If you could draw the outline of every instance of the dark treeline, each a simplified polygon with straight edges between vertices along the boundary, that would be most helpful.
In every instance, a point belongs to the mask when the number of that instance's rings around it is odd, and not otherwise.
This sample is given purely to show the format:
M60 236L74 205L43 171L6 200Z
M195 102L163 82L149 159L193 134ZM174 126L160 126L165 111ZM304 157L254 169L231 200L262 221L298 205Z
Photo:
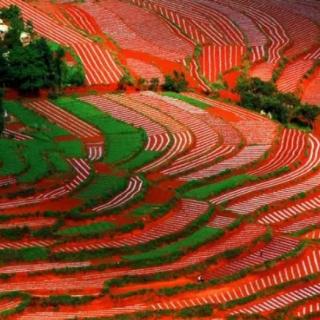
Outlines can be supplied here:
M59 46L54 50L52 50L45 39L37 37L34 33L33 29L32 22L28 21L25 23L22 18L20 10L17 6L11 5L10 7L2 8L0 12L0 17L9 27L9 31L5 36L3 41L0 42L0 85L3 87L8 87L16 89L23 94L37 94L40 89L49 89L55 93L59 93L64 86L70 84L82 84L84 80L83 70L81 70L73 77L74 79L70 79L70 72L69 68L74 68L66 65L63 59L65 55L64 49ZM23 45L20 39L21 32L26 32L32 39L29 45ZM73 75L75 70L72 70Z
M243 76L238 79L236 91L240 94L241 99L239 105L259 112L263 111L267 113L271 113L273 118L285 125L297 125L301 127L307 127L311 128L314 121L320 113L320 107L302 103L298 97L290 93L283 93L278 91L274 83L262 81L258 78L248 78Z

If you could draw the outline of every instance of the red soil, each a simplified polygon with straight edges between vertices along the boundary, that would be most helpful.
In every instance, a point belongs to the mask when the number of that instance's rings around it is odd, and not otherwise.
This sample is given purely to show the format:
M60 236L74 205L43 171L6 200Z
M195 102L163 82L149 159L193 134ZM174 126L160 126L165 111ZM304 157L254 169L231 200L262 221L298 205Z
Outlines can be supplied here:
M239 71L230 71L232 72L228 72L223 75L223 79L226 83L229 89L234 89L236 87L238 78L241 74L241 72Z
M236 114L225 110L219 109L212 107L209 108L208 108L205 110L214 116L214 117L218 117L217 116L228 122L237 122L241 120L241 118L235 115Z
M3 215L22 215L28 213L43 213L48 211L63 212L67 212L81 205L82 202L78 199L70 198L62 198L64 199L60 199L53 201L48 201L37 204L30 206L25 206L23 207L6 209L0 212Z
M237 103L240 102L240 95L237 94L227 90L220 90L219 92L220 98L228 100L230 100Z
M131 285L130 284L123 287L115 287L110 290L113 295L117 295L132 291L136 291L144 289L154 289L154 290L158 289L171 287L178 286L185 286L185 285L194 283L194 279L187 278L183 277L180 278L166 281L164 281L150 282L150 283Z

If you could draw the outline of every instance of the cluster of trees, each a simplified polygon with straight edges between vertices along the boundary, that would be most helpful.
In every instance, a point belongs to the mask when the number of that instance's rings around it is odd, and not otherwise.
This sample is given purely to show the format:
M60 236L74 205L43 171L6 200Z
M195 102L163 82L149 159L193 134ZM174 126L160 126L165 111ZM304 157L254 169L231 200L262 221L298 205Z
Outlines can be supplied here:
M165 81L161 86L159 78L153 78L148 81L143 78L139 78L135 83L131 76L127 73L120 79L118 87L119 90L124 90L129 87L134 85L140 90L145 90L158 91L160 88L166 91L181 92L186 91L188 87L188 83L183 72L179 72L174 70L172 75L165 75Z
M60 92L63 87L71 81L76 81L78 84L84 81L84 75L82 69L76 76L70 77L70 70L63 60L65 53L64 49L59 46L54 50L52 50L46 40L42 38L37 38L34 34L31 21L24 23L20 10L17 6L11 5L10 7L1 9L0 18L7 22L10 27L9 31L6 35L4 40L0 42L0 85L17 89L22 93L27 93L36 94L41 88L49 89L55 92ZM33 39L30 45L22 46L20 39L21 32L27 32Z
M3 92L4 91L0 90L0 135L3 132L4 128L4 120L5 112L3 106Z
M240 95L241 99L239 105L259 112L263 111L267 113L271 113L273 118L285 125L290 124L295 124L300 126L312 128L312 124L315 119L320 113L320 108L312 105L301 103L300 99L290 93L283 93L278 91L273 82L265 82L258 78L249 78L241 75L238 80L236 90Z

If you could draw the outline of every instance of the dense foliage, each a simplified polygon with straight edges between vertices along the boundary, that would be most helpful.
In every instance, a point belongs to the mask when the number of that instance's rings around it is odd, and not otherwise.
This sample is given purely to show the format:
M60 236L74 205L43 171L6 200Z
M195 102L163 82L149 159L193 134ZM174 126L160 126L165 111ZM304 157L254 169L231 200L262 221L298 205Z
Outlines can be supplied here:
M1 134L4 128L4 118L5 114L3 104L3 93L1 89L0 92L0 134Z
M312 127L312 124L315 119L320 113L320 109L315 106L304 104L294 95L290 93L283 93L278 91L275 85L271 82L267 82L263 81L258 78L248 78L243 76L238 79L238 81L236 89L241 98L239 105L259 112L263 111L271 114L273 118L286 125L291 124L296 124L302 126Z
M64 49L59 46L53 50L45 39L39 38L34 34L31 21L24 23L20 10L17 6L12 5L7 8L2 8L0 16L10 27L4 39L0 44L0 85L14 88L18 90L22 93L36 93L42 88L50 89L55 92L59 92L63 86L70 84L79 84L79 78L83 83L84 77L81 69L73 67L68 67L63 60L65 53ZM23 46L20 41L20 36L21 32L26 32L31 35L32 40L30 44ZM70 77L70 73L74 74L76 70L76 76ZM75 78L77 83L73 83Z
M186 91L187 87L188 87L188 83L183 72L179 73L179 72L175 70L172 75L166 75L164 84L162 86L165 91L169 91L178 92Z

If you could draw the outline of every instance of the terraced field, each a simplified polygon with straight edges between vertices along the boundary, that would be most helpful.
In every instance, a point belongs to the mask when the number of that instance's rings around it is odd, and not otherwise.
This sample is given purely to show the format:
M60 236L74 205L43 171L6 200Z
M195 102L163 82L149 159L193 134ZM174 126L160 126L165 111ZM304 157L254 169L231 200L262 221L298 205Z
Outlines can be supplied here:
M272 80L279 90L295 94L305 100L319 105L319 30L320 7L318 1L198 0L165 0L55 1L0 0L0 7L17 3L26 19L31 19L38 34L72 49L81 61L86 73L86 86L68 95L51 98L4 99L4 106L10 117L0 138L0 318L32 320L53 319L319 319L320 311L320 137L317 123L310 131L283 125L264 114L248 110L218 95L223 90L235 95L227 77L244 68L250 75ZM157 76L162 83L164 76L174 70L184 71L190 84L190 91L177 93L154 90L132 90L114 92L120 77L129 72L135 80L141 77L149 80ZM216 95L206 95L202 92L215 91Z

